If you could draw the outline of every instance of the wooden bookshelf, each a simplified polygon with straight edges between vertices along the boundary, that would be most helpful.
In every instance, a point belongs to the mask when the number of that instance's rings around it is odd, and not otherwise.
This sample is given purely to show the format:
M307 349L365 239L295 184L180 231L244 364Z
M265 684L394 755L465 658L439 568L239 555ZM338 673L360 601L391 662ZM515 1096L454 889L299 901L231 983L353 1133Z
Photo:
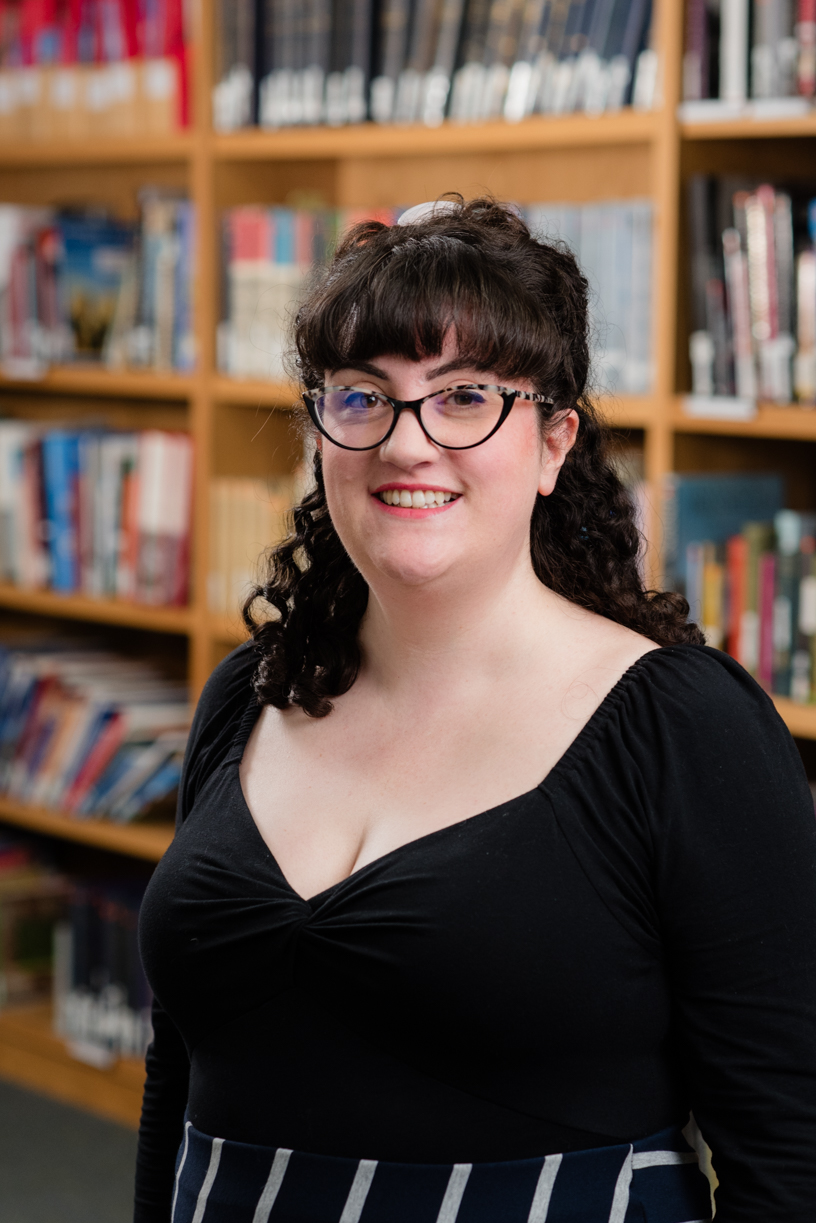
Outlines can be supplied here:
M657 0L657 47L662 63L662 107L652 113L625 112L595 118L582 115L469 125L292 129L219 134L209 128L214 5L201 4L192 65L194 123L190 130L166 137L111 138L55 143L0 144L0 199L34 204L95 200L134 215L138 189L150 184L186 188L198 211L196 321L199 367L193 375L82 366L58 367L33 381L0 371L0 400L14 404L14 414L42 417L49 402L88 416L116 410L128 428L144 423L190 428L196 452L192 596L189 608L160 608L0 586L0 609L176 636L187 642L191 688L196 694L219 659L245 636L239 615L214 615L207 609L208 487L212 476L277 474L290 469L297 455L287 436L287 418L298 396L287 384L224 377L217 369L215 336L219 313L220 212L238 204L286 204L305 191L336 207L389 206L419 202L450 190L470 195L486 191L524 203L651 197L654 205L654 386L651 395L611 397L600 405L612 425L642 437L652 519L651 578L659 580L660 488L670 470L721 465L742 469L780 464L793 474L801 509L816 506L816 413L789 406L760 405L755 419L739 422L696 418L684 413L681 394L688 378L684 302L688 258L681 231L681 204L685 175L726 169L774 178L800 177L814 149L816 113L800 117L689 123L678 120L683 36L683 0ZM142 1071L127 1067L105 1074L70 1060L52 1033L43 1010L0 1015L0 1073L120 1119L135 1118ZM169 827L74 820L60 814L0 799L0 822L150 862L157 861L170 841ZM816 708L779 699L776 704L794 734L816 740Z
M173 826L169 823L116 823L109 820L76 818L66 814L27 804L0 796L0 821L30 831L84 844L112 852L157 863L173 838Z
M71 1056L61 1038L53 1032L51 1010L47 1004L0 1010L0 1076L27 1088L133 1128L138 1125L144 1079L144 1063L135 1059L122 1059L108 1070L97 1069Z

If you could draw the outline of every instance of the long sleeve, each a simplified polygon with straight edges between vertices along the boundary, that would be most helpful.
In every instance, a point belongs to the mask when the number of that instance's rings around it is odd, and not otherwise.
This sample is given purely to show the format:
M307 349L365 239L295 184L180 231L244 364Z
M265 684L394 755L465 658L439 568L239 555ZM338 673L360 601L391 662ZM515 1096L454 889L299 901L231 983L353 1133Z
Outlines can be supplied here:
M134 1223L170 1223L175 1159L183 1134L183 1121L188 1099L190 1064L187 1050L177 1028L158 1001L154 1000L152 1016L154 1037L146 1055L146 1075L137 1154ZM197 787L217 765L227 748L247 701L248 676L256 663L251 648L244 645L232 653L213 673L201 696L192 725L180 783L176 824L177 830L184 822L195 800Z
M137 1157L134 1223L169 1223L176 1154L183 1134L183 1120L187 1103L189 1080L189 1061L186 1049L177 1029L158 1002L154 1000L153 1009L154 1037L146 1053L146 1079L141 1116Z
M705 653L706 680L695 666L684 683L653 668L652 713L661 728L662 753L653 782L658 800L652 807L658 919L664 935L688 1093L699 1127L712 1149L720 1186L716 1195L718 1223L811 1223L816 1213L816 825L811 794L794 743L769 700L740 667L720 655L714 667Z

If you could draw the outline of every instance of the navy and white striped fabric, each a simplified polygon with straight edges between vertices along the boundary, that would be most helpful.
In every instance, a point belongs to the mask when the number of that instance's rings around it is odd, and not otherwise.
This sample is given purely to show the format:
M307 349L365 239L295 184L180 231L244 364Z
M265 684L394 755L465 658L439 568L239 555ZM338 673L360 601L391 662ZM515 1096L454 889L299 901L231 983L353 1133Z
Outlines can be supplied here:
M204 1135L187 1122L178 1160L171 1223L710 1223L709 1183L698 1167L697 1155L675 1127L634 1143L517 1161L445 1165L422 1165L328 1157L234 1142Z

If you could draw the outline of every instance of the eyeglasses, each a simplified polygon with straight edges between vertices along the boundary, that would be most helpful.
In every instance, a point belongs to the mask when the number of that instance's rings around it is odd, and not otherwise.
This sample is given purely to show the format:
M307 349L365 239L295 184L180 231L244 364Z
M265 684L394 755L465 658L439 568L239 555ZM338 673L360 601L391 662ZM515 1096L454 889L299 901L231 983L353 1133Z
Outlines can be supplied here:
M394 430L401 412L407 410L413 413L430 441L445 449L462 450L478 446L490 438L505 421L517 399L552 405L554 401L539 394L509 389L501 386L468 384L464 386L449 387L414 401L397 400L381 392L351 386L331 387L306 391L303 397L311 418L320 432L335 445L348 450L362 451L376 448L384 443Z

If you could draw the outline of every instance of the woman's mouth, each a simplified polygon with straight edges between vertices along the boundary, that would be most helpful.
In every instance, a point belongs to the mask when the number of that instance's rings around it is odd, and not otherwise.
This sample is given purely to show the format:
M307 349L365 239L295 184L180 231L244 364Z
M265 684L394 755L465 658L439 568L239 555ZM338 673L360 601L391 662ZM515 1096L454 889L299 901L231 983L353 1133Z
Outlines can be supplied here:
M386 505L408 509L412 508L416 509L429 508L440 506L458 498L460 494L439 490L413 490L394 488L386 489L374 493L376 497Z

